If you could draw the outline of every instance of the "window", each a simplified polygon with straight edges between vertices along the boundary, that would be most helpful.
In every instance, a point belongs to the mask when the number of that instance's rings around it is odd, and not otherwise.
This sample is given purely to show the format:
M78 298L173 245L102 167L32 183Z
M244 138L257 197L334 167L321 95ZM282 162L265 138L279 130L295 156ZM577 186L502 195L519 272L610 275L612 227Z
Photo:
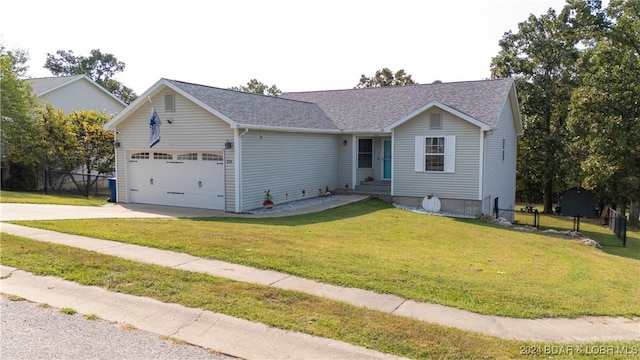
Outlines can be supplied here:
M442 129L442 123L441 114L437 113L435 114L431 114L430 123L430 129L433 130L438 130Z
M455 172L455 158L456 136L427 137L423 136L415 136L415 172L438 172L451 173Z
M178 154L177 156L177 160L197 160L197 153L188 153L184 154Z
M205 161L222 161L223 159L222 155L207 153L203 153L202 156L202 160Z
M445 137L426 137L425 160L425 171L444 171L445 141Z
M154 153L154 159L167 160L172 160L173 156L171 154L163 153L156 153L158 152Z
M140 153L135 153L131 154L131 159L149 159L150 155L149 152L142 152Z
M358 168L373 168L373 139L358 139Z
M175 111L175 96L173 93L169 93L164 95L165 111Z

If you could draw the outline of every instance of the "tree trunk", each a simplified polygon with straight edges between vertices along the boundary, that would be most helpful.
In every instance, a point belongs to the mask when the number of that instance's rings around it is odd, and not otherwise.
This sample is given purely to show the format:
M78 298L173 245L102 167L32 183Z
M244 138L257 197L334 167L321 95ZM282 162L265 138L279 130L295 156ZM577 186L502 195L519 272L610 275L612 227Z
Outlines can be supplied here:
M545 183L544 188L544 210L543 212L547 214L553 214L553 181L548 179Z
M635 228L640 228L640 201L632 201L629 213L629 226Z

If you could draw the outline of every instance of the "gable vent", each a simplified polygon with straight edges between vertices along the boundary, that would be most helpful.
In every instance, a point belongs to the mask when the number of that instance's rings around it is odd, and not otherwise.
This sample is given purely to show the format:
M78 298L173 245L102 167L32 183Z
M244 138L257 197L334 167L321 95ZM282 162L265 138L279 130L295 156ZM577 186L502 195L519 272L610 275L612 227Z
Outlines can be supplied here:
M442 123L441 114L437 113L438 114L431 114L430 123L430 129L433 130L437 130L442 129Z
M169 93L164 95L165 111L175 111L175 97L173 93Z

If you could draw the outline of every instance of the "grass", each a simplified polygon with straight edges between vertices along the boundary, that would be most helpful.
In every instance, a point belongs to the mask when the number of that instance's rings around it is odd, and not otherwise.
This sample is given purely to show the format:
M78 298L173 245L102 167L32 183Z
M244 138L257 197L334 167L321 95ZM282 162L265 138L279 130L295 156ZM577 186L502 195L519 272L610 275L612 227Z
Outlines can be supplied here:
M333 284L389 293L413 300L447 305L479 313L524 318L557 317L576 317L588 315L640 316L639 284L637 280L640 264L638 260L612 255L588 246L536 233L527 233L487 224L478 220L464 220L418 214L394 208L379 201L365 201L318 213L284 218L244 218L186 219L115 219L27 222L19 222L30 226L182 252L206 258L223 260L255 267L280 271ZM613 236L600 227L585 224L585 228L604 238ZM619 250L626 254L637 248L640 238L631 236L629 241L636 244Z
M519 357L526 346L559 346L558 344L509 341L432 324L353 306L340 302L313 296L298 292L233 281L208 275L140 263L70 247L40 242L11 235L3 234L1 246L2 264L20 268L36 274L56 276L85 285L98 286L112 291L154 298L161 301L214 311L284 329L340 340L384 352L417 359L441 358L470 359L486 358L499 359L511 359ZM622 342L594 343L592 345L639 347L640 342ZM573 358L560 356L555 359Z
M73 315L77 313L78 312L75 309L71 308L64 307L66 308L61 308L59 311L64 314L71 315Z
M615 255L640 260L640 230L631 228L627 228L627 241L626 246L604 226L599 225L599 220L594 218L588 219L580 219L580 232L585 236L599 242L605 252ZM574 217L541 214L539 222L541 232L548 229L567 230L574 230ZM531 213L515 212L515 222L524 225L533 225L533 216Z
M20 192L0 190L0 202L5 203L18 203L41 204L69 205L80 206L100 206L106 204L108 196L99 196L88 199L79 195L65 194L53 194L47 195L37 192Z

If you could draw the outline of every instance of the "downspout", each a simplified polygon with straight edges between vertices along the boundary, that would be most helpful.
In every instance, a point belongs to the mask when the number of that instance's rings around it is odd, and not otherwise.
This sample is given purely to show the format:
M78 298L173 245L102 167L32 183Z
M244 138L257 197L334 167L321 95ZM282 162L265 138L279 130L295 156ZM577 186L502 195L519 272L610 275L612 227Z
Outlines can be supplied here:
M248 133L249 129L245 127L244 132L240 133L237 127L234 131L234 136L235 150L234 154L235 168L235 181L236 185L235 198L235 212L239 213L243 211L242 206L242 170L241 172L242 164L242 146L241 137Z

